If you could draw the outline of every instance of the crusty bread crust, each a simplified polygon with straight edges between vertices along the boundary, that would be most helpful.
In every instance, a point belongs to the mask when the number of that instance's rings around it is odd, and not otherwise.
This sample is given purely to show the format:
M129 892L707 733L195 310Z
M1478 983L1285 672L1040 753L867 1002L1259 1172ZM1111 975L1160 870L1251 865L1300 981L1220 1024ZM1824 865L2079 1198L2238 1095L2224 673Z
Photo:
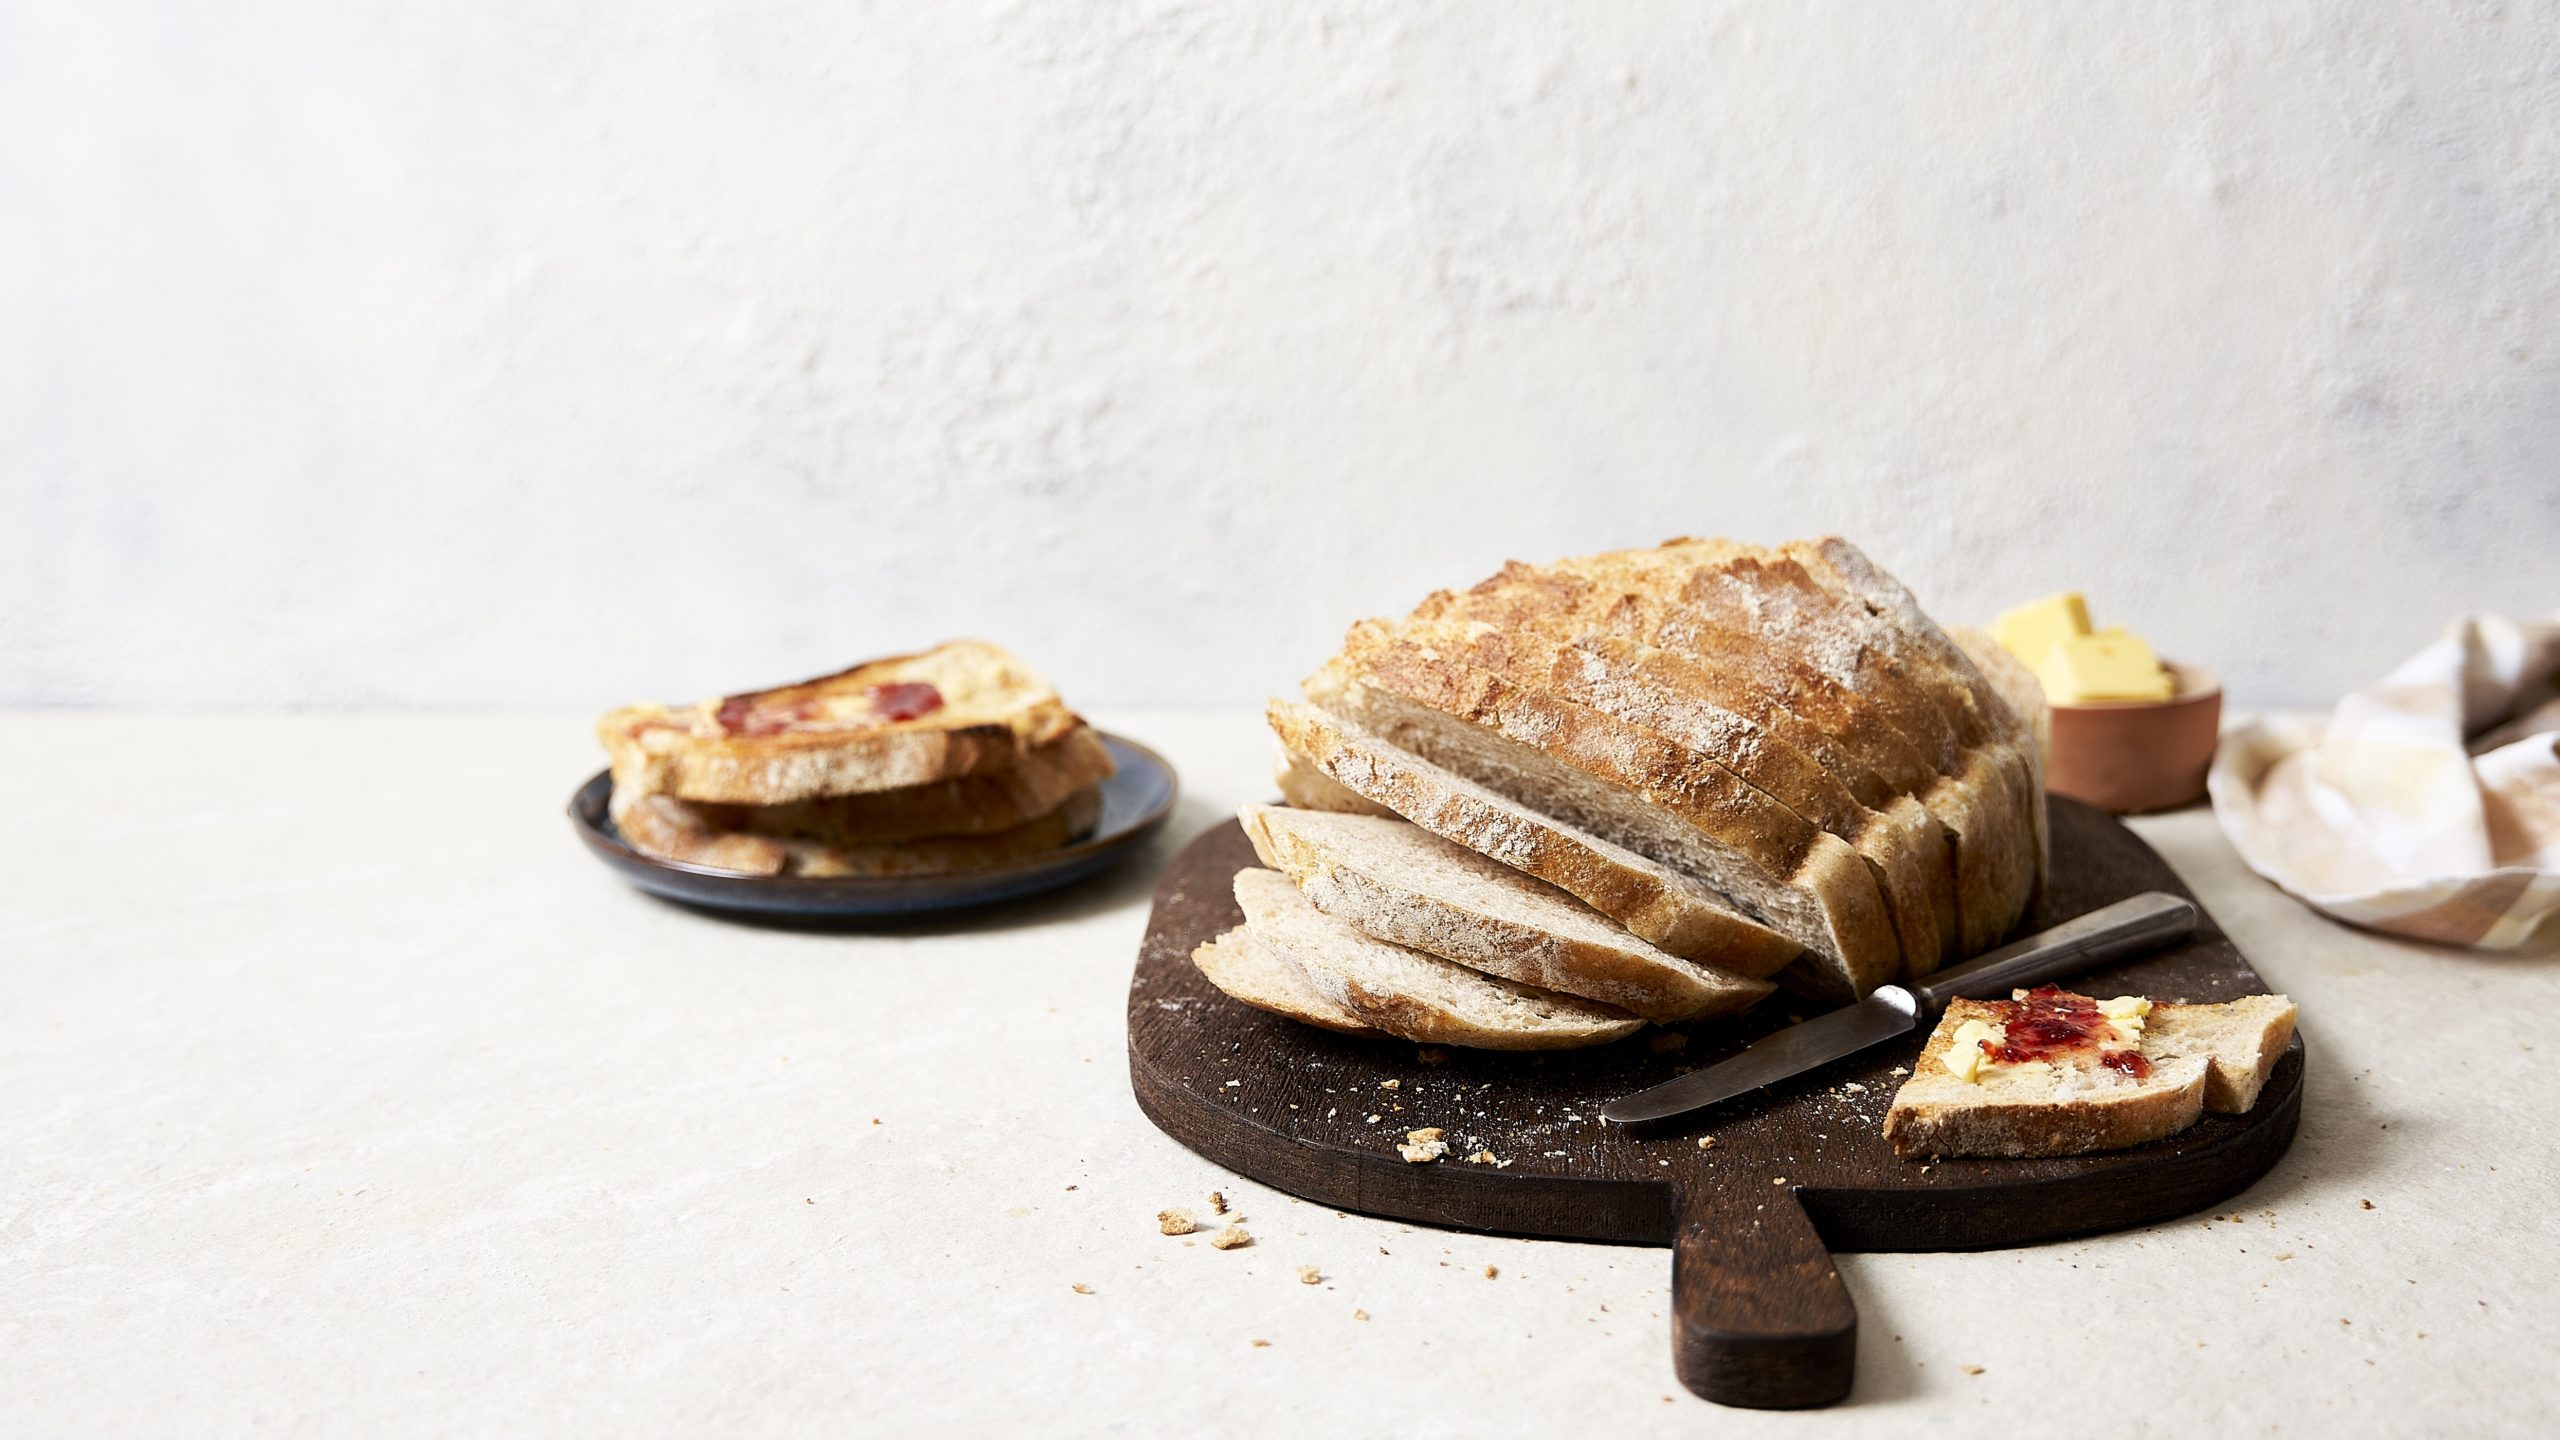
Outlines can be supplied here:
M1058 848L1091 832L1100 814L1099 789L1090 787L1074 792L1050 812L1008 829L977 835L923 837L888 843L854 844L754 834L720 828L707 822L700 807L663 795L615 789L609 811L624 840L637 850L664 859L753 875L842 876L888 876L956 873L1026 859Z
M954 641L917 654L874 660L811 681L672 708L655 704L631 705L605 715L597 725L618 786L706 803L765 805L914 786L1012 766L1026 750L1057 740L1081 723L1044 680L1008 652L981 641ZM876 700L892 686L933 686L939 706L910 719L882 715ZM741 728L735 716L766 721Z
M1940 695L1962 727L1964 743L1998 753L2010 775L2019 821L2032 839L2027 858L2037 867L2016 890L2030 898L2041 883L2043 861L2049 849L2041 765L2030 717L2012 706L1993 682L1924 610L1910 590L1846 539L1830 536L1812 542L1791 542L1779 548L1823 582L1861 602L1885 622L1873 631L1879 645L1910 673L1941 688Z
M1245 927L1239 925L1195 949L1192 962L1217 989L1249 1006L1340 1033L1364 1037L1383 1037L1385 1033L1361 1021L1357 1016L1326 998L1312 986L1296 963L1284 953L1257 943Z
M1434 595L1416 613L1461 615L1503 626L1531 625L1554 615L1586 631L1586 646L1601 636L1621 637L1653 652L1644 663L1646 683L1722 706L1789 738L1872 808L1883 809L1898 795L1914 797L1939 824L1947 865L1944 960L1987 947L2014 923L2018 912L2006 902L2017 839L2005 808L1986 803L1994 768L1990 759L1955 753L1947 775L1896 726L1887 706L1840 683L1829 666L1807 663L1782 636L1717 618L1666 595L1687 584L1688 568L1648 552L1619 552L1542 568L1513 563L1466 593Z
M1556 820L1542 816L1403 750L1318 707L1274 700L1266 714L1281 742L1331 779L1440 836L1563 889L1673 955L1707 962L1759 979L1783 969L1801 953L1800 946L1737 911L1697 880Z
M1859 995L1899 973L1901 953L1873 877L1848 844L1808 823L1707 756L1548 692L1527 689L1377 624L1354 626L1340 664L1367 684L1344 683L1336 673L1310 681L1310 694L1338 705L1372 731L1460 774L1693 875L1750 908L1764 923L1833 963L1844 991ZM1367 703L1393 696L1413 704Z
M1619 552L1560 563L1569 572L1610 576L1669 595L1679 609L1665 627L1666 643L1730 653L1738 642L1756 646L1791 669L1790 703L1811 699L1883 724L1909 742L1938 775L1951 779L1989 815L1962 829L1941 812L1965 849L1957 858L1968 866L1959 902L1963 951L1973 954L1996 943L2023 913L2036 881L2024 762L1996 743L1973 706L1971 694L1908 654L1936 654L1932 645L1904 634L1913 621L1898 610L1891 618L1809 568L1793 546L1773 554L1723 541L1683 540L1653 550ZM1908 614L1928 623L1912 603Z
M1662 1024L1736 1014L1772 992L1770 983L1669 955L1553 887L1395 818L1245 805L1239 818L1263 863L1289 875L1316 907L1376 937L1521 983L1613 1005Z
M1943 1064L1956 1030L1967 1020L1997 1021L2005 1012L1995 1003L1959 999L1951 1003L1888 1112L1884 1133L1899 1155L2025 1157L2068 1155L2125 1148L2175 1134L2193 1124L2205 1108L2237 1114L2251 1108L2292 1034L2296 1008L2283 996L2258 996L2218 1005L2154 1004L2140 1045L2152 1073L2140 1081L2093 1063L2042 1062L1996 1067L1974 1082L1959 1080Z

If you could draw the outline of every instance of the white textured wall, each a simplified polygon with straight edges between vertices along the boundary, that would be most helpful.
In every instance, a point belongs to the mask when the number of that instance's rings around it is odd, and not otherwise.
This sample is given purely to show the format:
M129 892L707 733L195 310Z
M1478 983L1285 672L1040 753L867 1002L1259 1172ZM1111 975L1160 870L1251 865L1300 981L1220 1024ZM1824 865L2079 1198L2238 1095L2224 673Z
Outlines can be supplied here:
M1526 558L1705 531L1768 539L1835 528L1861 540L1953 619L2069 582L2176 654L2221 663L2245 701L2312 700L2387 666L2457 608L2549 606L2560 584L2560 18L2549 4L2007 5L896 3L4 3L0 48L0 702L604 702L770 680L960 630L1011 641L1088 702L1246 702L1295 677L1351 619Z

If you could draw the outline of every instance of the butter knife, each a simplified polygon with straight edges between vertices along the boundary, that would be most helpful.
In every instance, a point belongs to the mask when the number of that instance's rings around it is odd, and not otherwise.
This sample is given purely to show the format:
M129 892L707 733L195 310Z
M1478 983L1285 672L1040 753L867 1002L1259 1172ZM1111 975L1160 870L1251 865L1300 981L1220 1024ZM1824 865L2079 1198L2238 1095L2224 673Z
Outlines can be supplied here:
M2195 930L2197 908L2186 899L2155 891L2135 895L1910 984L1882 986L1854 1004L1771 1033L1731 1058L1602 1106L1602 1120L1627 1127L1668 1120L1803 1073L1933 1023L1954 998L2006 998L2013 988L2033 985L2183 939Z

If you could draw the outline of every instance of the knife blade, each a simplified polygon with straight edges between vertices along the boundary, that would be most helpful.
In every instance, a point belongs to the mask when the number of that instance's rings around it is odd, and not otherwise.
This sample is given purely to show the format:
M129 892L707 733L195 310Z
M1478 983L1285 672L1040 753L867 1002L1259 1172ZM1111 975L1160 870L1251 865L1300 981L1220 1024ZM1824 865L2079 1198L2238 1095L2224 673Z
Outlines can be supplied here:
M2194 932L2197 914L2192 902L2156 890L2116 902L1911 984L1883 986L1856 1003L1769 1034L1731 1058L1607 1104L1598 1112L1605 1122L1627 1127L1667 1120L1792 1077L1933 1023L1952 998L2004 997L2013 987L2030 986L2178 940Z

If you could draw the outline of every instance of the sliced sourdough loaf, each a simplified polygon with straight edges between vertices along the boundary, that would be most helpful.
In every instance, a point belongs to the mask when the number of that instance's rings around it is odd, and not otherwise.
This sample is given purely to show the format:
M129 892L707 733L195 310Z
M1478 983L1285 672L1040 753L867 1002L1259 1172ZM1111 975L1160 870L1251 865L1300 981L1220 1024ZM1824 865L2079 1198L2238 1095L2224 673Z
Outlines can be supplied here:
M1878 643L1910 672L1938 685L1960 720L1969 713L1968 744L1978 730L2010 766L2021 807L2021 822L2031 829L2038 870L2028 889L2040 882L2047 830L2042 766L2031 716L2010 704L1999 688L1922 608L1908 588L1847 540L1834 536L1811 542L1792 542L1779 548L1823 582L1861 602L1887 623L1877 629Z
M2217 1005L2154 1004L2137 1046L2148 1072L2139 1078L2104 1064L2097 1048L2064 1057L1984 1067L1973 1081L1962 1078L1945 1063L1967 1021L1999 1024L2010 1012L2002 1002L1954 1000L1889 1110L1884 1133L1900 1155L2031 1157L2075 1154L2124 1148L2172 1135L2192 1125L2205 1108L2236 1114L2252 1106L2292 1033L2296 1008L2282 996L2259 996Z
M1901 952L1873 876L1850 847L1693 750L1546 691L1528 689L1374 622L1354 627L1340 662L1309 681L1309 694L1378 734L1487 787L1696 877L1827 964L1827 992L1858 996L1900 973Z
M1986 631L1970 627L1953 627L1947 633L1981 671L2012 711L2023 721L2031 743L2027 749L2031 772L2030 787L2034 798L2029 818L2034 832L2039 883L2050 870L2050 841L2047 815L2046 782L2051 752L2051 712L2038 677Z
M1472 596L1437 594L1395 631L1402 636L1427 642L1528 688L1542 688L1704 756L1818 828L1843 839L1868 866L1884 902L1908 974L1927 973L1957 944L1954 889L1944 829L1915 799L1881 791L1872 807L1802 745L1809 727L1779 707L1733 703L1681 656L1591 628L1591 617L1552 586L1530 585L1484 603L1500 620L1474 618Z
M1241 925L1196 948L1192 956L1194 964L1213 985L1232 998L1259 1009L1344 1034L1376 1037L1384 1034L1316 991L1295 961L1282 952L1260 943Z
M1517 803L1411 753L1318 706L1273 700L1267 711L1269 722L1283 744L1326 776L1441 837L1564 890L1666 951L1759 979L1783 970L1802 953L1800 946L1741 913L1697 879Z
M1563 892L1423 830L1401 819L1245 805L1240 821L1264 863L1289 875L1317 908L1373 936L1521 983L1614 1005L1661 1024L1738 1013L1772 992L1770 983L1674 956L1652 945Z
M1268 869L1240 870L1234 886L1252 940L1292 959L1318 994L1381 1031L1415 1042L1510 1050L1564 1049L1602 1044L1636 1032L1645 1022L1623 1010L1506 981L1449 961L1377 939L1315 907L1286 876Z
M1601 614L1604 629L1683 656L1695 664L1704 693L1735 707L1782 708L1828 739L1816 748L1827 768L1853 786L1866 782L1865 773L1924 804L1950 840L1956 953L1973 953L1997 941L2021 913L2032 860L2024 856L2008 779L1995 757L1967 753L1940 710L1904 684L1869 680L1859 689L1854 661L1865 648L1785 616L1786 589L1756 600L1747 586L1717 593L1692 586L1700 557L1670 551L1629 551L1560 562L1536 585L1549 591L1578 584L1594 587L1577 603ZM1477 590L1519 587L1526 567L1516 567ZM1813 587L1791 586L1799 598Z

